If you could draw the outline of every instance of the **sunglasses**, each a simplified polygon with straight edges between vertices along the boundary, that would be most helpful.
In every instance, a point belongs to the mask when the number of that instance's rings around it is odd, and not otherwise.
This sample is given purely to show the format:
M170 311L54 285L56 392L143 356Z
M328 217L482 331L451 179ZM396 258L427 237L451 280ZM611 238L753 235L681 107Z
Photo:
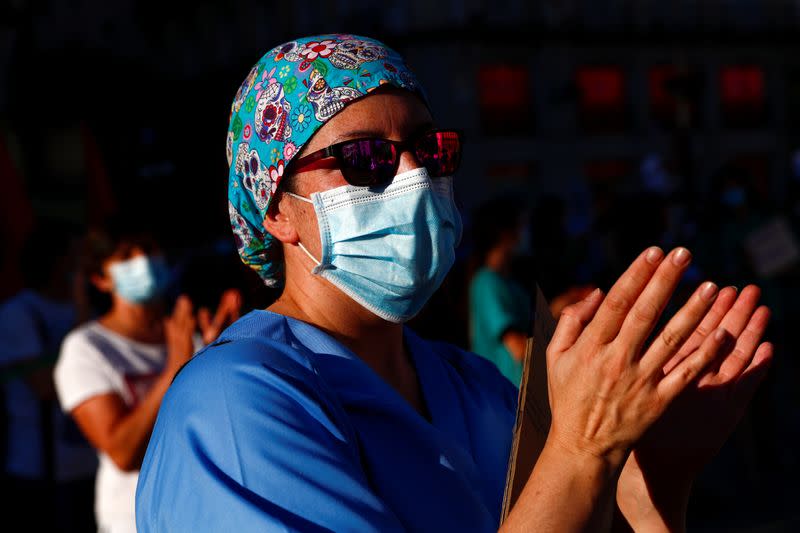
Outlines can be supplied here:
M360 138L337 143L298 159L290 164L290 171L295 173L323 168L338 168L348 183L357 186L379 186L389 183L396 174L400 161L400 154L405 151L411 151L420 163L425 167L432 178L449 176L455 173L459 166L461 157L462 137L457 130L428 130L404 141L395 141L378 138Z

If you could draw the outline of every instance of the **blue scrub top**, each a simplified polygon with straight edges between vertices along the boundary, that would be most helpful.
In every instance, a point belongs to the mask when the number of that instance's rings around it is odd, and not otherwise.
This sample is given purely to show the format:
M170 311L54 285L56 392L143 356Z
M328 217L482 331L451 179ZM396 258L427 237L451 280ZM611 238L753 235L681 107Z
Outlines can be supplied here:
M138 532L269 531L497 531L517 404L517 389L485 359L446 344L422 340L406 327L405 341L414 362L431 419L422 417L365 363L335 339L309 324L267 311L254 311L239 320L181 370L164 398L139 476L136 498L136 519Z

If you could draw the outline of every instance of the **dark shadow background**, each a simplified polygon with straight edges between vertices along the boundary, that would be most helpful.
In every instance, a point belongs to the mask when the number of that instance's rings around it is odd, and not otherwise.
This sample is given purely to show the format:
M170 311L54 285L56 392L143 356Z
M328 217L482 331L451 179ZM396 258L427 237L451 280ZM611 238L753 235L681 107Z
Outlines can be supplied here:
M271 47L297 36L325 32L359 33L380 38L404 54L429 91L438 122L465 130L468 143L457 191L467 231L454 270L414 326L424 334L466 346L470 212L486 198L509 192L527 201L531 211L531 251L518 260L517 278L530 289L538 282L550 299L573 285L592 284L607 288L637 253L650 244L690 246L696 259L675 300L678 305L703 278L741 287L757 282L774 314L769 336L777 348L775 365L739 429L696 484L691 509L690 531L797 531L799 405L796 324L799 304L797 231L800 214L800 3L787 0L721 0L714 2L635 0L495 0L310 2L99 0L16 0L0 4L0 299L13 295L23 284L17 256L36 219L45 216L82 229L119 212L132 213L159 236L180 277L181 288L200 305L213 305L222 290L233 285L243 289L246 309L264 307L276 296L237 260L227 216L227 169L224 146L231 100L250 67Z

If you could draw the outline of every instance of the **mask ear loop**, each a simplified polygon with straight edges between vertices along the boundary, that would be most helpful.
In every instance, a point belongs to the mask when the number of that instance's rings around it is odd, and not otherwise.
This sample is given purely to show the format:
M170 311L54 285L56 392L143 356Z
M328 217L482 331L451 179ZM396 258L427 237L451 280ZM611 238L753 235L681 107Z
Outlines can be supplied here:
M314 263L317 267L321 266L321 262L314 257L305 247L301 242L296 243L300 248ZM285 194L297 199L313 205L313 201L311 200L291 192L286 191Z
M309 199L291 192L286 191L285 194L302 201L313 205L313 201Z
M299 240L297 244L303 252L314 262L317 267L321 266L321 262L316 259L304 246Z

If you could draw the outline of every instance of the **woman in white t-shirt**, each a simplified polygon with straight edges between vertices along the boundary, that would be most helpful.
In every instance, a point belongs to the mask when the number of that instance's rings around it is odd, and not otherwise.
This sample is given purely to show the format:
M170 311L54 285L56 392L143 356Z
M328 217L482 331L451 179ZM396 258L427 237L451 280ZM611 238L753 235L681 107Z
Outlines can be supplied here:
M110 231L92 233L87 240L87 274L92 286L111 297L110 311L71 332L63 342L55 372L55 383L62 408L71 414L82 431L98 451L99 459L96 487L95 512L99 531L112 532L135 532L134 501L138 473L161 401L175 374L197 349L217 336L223 327L238 317L240 301L237 291L226 291L213 321L206 310L195 317L190 300L185 296L179 297L170 316L161 297L167 284L168 272L165 262L151 238L123 228L114 228ZM196 333L198 324L202 332L202 339Z

